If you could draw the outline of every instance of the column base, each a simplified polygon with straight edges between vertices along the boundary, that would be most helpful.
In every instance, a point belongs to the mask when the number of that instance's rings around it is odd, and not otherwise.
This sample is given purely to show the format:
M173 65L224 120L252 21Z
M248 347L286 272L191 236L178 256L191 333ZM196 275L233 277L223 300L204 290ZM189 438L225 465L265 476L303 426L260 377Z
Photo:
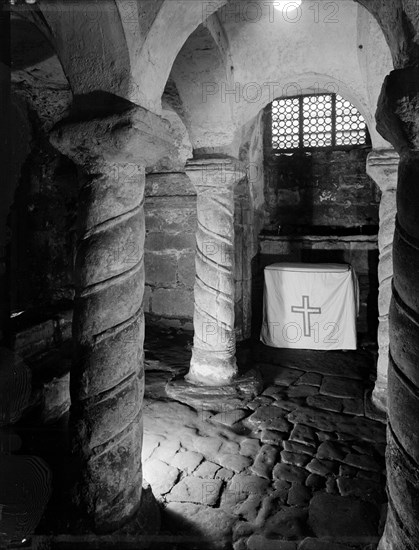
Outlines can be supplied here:
M242 376L236 378L229 384L224 384L207 386L190 383L185 379L179 379L168 382L166 386L166 394L171 398L192 407L196 410L209 410L219 412L238 409L243 407L263 391L263 381L258 371L252 369L248 371Z
M44 535L40 534L31 538L31 550L52 550L65 547L77 550L95 550L99 548L106 550L111 550L122 547L128 550L145 550L149 548L160 532L161 524L160 508L149 485L143 485L140 508L136 514L121 528L109 534L98 534L82 530L56 533Z
M186 381L192 384L207 386L219 386L232 383L238 375L238 369L235 356L229 352L213 351L207 351L194 348L192 354L189 373L184 377Z

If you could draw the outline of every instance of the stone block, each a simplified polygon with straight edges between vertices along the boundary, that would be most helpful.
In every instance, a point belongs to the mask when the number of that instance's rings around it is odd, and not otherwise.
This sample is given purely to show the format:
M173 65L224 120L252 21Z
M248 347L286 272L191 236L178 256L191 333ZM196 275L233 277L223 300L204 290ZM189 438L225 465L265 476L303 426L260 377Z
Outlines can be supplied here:
M164 284L176 284L177 280L177 259L175 255L170 253L163 253L159 254L148 251L146 251L144 256L146 285L154 286Z
M170 462L170 466L176 467L181 470L188 475L192 473L198 466L204 458L202 454L191 451L179 451Z
M166 250L178 251L189 250L194 251L196 242L194 232L188 233L181 232L179 233L151 233L151 232L146 235L145 244L145 251L158 252Z
M216 464L213 462L205 460L205 461L200 464L194 471L193 474L198 477L210 479L214 479L216 474L219 469L220 471L220 465Z
M182 198L190 196L195 197L196 193L190 178L183 172L169 173L154 173L146 175L145 196L148 197L158 197L156 196L167 197L182 196Z
M222 484L222 480L212 479L213 480L202 479L195 476L187 476L181 480L178 484L174 486L171 492L166 497L167 502L185 502L201 504L208 506L214 506L218 500Z
M224 453L226 454L219 454L216 459L216 460L220 465L237 473L240 473L252 463L252 461L250 458L235 454L230 454Z
M256 457L253 465L251 468L251 470L254 474L267 479L270 479L272 474L272 470L274 466L278 451L277 448L271 445L263 445Z
M302 468L292 465L279 463L275 465L273 472L273 478L279 480L291 482L297 482L301 483L305 481L305 480L309 474L307 471Z
M310 502L309 511L309 525L316 537L346 538L355 544L363 541L365 537L377 537L377 533L379 516L378 510L371 504L349 497L345 497L323 493L316 493Z
M226 550L231 548L231 533L233 525L237 520L237 517L224 510L207 506L190 503L169 502L164 511L164 518L165 524L169 527L171 535L175 541L185 547L191 547L191 541L193 547L204 548L209 546L214 550Z
M143 477L151 486L155 496L167 494L172 489L179 475L179 470L166 464L160 460L154 459L148 459L143 466Z
M193 289L195 281L195 253L196 252L192 251L188 253L183 253L179 256L178 263L178 282L187 288Z
M194 303L192 291L181 290L177 289L158 289L153 292L151 303L152 301L151 311L155 314L175 318L191 318L193 315Z

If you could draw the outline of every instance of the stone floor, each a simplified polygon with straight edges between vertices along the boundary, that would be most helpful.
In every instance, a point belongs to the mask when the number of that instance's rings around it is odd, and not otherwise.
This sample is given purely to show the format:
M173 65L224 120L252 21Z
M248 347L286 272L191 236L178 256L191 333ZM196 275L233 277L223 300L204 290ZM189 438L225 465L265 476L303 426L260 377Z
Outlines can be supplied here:
M218 403L215 412L208 411L208 404L193 407L168 398L165 389L166 383L175 377L181 377L187 370L191 344L187 336L168 331L164 336L148 333L146 345L146 382L143 456L144 476L162 507L162 529L152 549L191 549L218 548L240 550L371 550L376 548L385 514L385 420L371 405L369 400L374 370L373 356L366 351L348 352L292 350L280 350L258 345L252 354L263 378L263 394L233 409L228 404Z

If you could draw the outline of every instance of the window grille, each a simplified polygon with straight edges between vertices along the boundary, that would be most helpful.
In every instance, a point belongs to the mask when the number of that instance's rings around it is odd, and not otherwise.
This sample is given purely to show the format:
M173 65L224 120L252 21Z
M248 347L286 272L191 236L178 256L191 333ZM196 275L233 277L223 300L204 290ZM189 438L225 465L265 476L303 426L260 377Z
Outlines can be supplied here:
M276 152L330 148L350 148L369 145L369 137L367 127L364 119L357 109L348 101L336 94L316 94L314 95L298 96L273 100L271 107L271 148Z

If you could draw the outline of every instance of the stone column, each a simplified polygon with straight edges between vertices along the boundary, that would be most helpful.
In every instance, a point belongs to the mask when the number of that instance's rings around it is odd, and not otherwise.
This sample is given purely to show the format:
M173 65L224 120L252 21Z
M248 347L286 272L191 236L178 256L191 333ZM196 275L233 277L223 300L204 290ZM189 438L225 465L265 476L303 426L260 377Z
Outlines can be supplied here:
M245 175L245 170L239 161L230 158L192 159L186 166L186 172L197 190L197 215L198 225L196 237L196 274L194 290L194 342L190 370L186 378L191 383L216 386L230 383L238 374L235 355L236 347L235 325L234 258L234 187Z
M379 546L380 550L413 550L419 547L419 383L419 187L419 72L416 66L392 71L385 80L378 105L377 118L377 129L396 149L400 156L397 190L397 215L393 249L393 293L390 309L390 354L388 376L388 425L386 458L387 468L387 483L389 500L388 513L384 534Z
M137 512L140 505L142 485L141 455L142 439L142 404L144 380L143 362L144 224L144 200L145 166L156 162L167 150L168 127L160 118L137 106L133 106L126 112L85 121L61 123L51 134L51 142L79 166L82 180L79 201L78 224L78 244L75 265L75 297L73 323L74 357L70 379L71 404L70 415L71 446L74 457L74 483L73 502L81 518L88 518L87 527L99 533L117 529Z
M379 232L378 236L379 258L378 272L379 288L378 304L379 312L378 342L379 350L377 366L377 379L372 397L375 404L381 409L386 410L387 406L387 378L389 350L389 313L391 294L391 286L393 274L393 264L392 255L396 210L396 194L399 157L397 153L392 150L374 150L367 157L367 173L375 182L381 190L381 198L379 210Z

